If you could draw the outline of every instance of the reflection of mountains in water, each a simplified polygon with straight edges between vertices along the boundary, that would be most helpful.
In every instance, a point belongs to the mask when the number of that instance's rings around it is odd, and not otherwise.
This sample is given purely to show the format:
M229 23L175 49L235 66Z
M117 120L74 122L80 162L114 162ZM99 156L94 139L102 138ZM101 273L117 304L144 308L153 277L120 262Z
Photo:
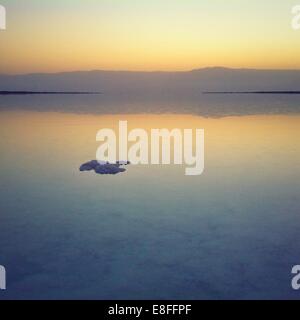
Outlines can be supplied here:
M216 117L232 115L267 114L298 114L300 110L300 70L264 70L208 68L186 72L115 72L105 71L77 72L53 74L37 74L10 76L6 75L0 75L0 90L5 91L32 92L31 94L7 95L2 95L0 102L0 110L6 110L17 109L43 111L54 111L78 113L114 114L123 113L188 113ZM100 92L104 94L95 94Z

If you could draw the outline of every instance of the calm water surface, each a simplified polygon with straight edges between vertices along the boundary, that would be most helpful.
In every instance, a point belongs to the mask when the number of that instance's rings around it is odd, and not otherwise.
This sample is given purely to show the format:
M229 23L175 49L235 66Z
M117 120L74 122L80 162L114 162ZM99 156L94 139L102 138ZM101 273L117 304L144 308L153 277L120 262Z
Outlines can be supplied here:
M83 298L108 299L215 299L300 298L300 293L291 289L291 267L300 263L300 207L299 203L300 181L300 116L294 102L286 106L287 112L277 112L281 107L271 108L269 112L256 112L257 108L237 108L225 118L219 107L219 114L196 114L185 108L183 112L140 112L133 108L130 113L117 107L112 115L102 109L99 113L93 109L85 113L63 108L64 102L42 109L41 100L32 102L28 101L14 103L2 100L0 116L0 193L0 263L6 267L8 276L7 292L0 292L0 299L46 298L55 299ZM95 133L103 127L114 128L120 120L128 120L130 128L205 128L205 173L197 177L186 177L182 166L130 166L126 173L115 176L102 176L91 173L81 173L78 169L83 162L94 159L97 146Z

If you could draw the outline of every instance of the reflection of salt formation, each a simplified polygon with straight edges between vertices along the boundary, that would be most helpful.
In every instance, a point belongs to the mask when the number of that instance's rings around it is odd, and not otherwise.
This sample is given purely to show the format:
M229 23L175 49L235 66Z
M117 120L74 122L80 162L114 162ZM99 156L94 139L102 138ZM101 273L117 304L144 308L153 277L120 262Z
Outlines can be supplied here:
M109 163L107 162L103 162L95 160L93 160L88 162L81 165L80 167L80 171L90 171L94 170L97 174L103 174L103 175L107 174L111 174L113 175L127 171L125 170L127 169L121 167L121 166L131 164L127 161L118 161L114 164Z

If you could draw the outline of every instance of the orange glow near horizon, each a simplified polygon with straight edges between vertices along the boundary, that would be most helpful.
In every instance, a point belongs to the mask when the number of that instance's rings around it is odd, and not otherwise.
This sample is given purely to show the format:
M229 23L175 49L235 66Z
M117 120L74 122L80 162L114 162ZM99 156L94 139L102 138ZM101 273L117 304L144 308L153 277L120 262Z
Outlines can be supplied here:
M108 70L181 71L204 67L219 66L238 68L281 69L300 69L300 33L291 28L291 11L294 1L267 0L263 4L257 0L246 3L231 1L222 4L218 0L204 1L188 0L183 2L178 0L152 1L120 0L113 2L106 0L43 1L29 0L23 3L15 0L8 1L2 0L1 3L7 7L8 19L7 30L0 33L0 46L1 52L0 73L56 72L82 70Z

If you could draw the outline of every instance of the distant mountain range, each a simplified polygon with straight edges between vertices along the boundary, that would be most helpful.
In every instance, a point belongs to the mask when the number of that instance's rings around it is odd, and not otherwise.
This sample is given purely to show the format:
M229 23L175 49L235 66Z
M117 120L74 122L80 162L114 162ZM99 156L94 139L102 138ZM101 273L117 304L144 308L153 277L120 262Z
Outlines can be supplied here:
M197 96L206 91L231 92L244 91L300 91L300 70L267 70L245 69L232 69L220 67L213 67L194 70L183 72L142 72L120 71L85 71L54 73L44 73L17 75L0 75L0 91L53 91L57 92L68 91L100 92L111 95L125 94L158 95L190 95Z

